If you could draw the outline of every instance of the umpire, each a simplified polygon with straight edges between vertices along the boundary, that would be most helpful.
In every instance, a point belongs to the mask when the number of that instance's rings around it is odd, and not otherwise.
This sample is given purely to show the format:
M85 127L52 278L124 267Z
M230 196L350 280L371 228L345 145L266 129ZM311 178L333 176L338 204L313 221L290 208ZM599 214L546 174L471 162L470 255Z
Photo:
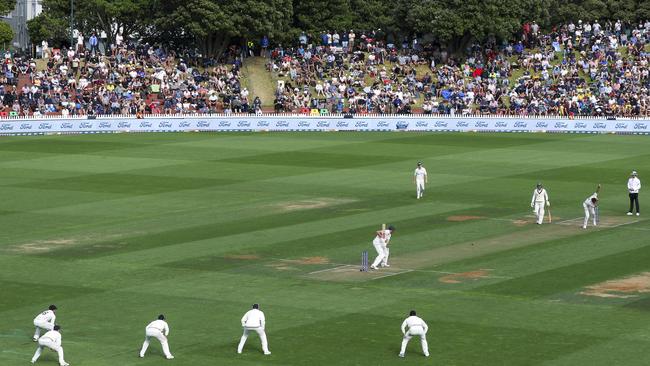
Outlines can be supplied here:
M633 210L635 206L636 209L636 215L638 216L640 215L639 208L638 194L641 187L641 183L638 177L636 171L632 171L629 179L627 185L629 194L630 204L629 210L627 214L629 216L633 215Z

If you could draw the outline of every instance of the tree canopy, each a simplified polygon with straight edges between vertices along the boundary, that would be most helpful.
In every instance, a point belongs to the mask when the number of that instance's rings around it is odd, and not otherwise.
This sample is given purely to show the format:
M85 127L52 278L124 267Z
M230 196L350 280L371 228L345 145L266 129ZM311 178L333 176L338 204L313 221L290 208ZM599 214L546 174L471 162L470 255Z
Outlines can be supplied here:
M571 20L598 21L617 20L633 23L650 19L650 1L646 0L385 0L122 0L85 0L75 2L74 26L85 34L95 31L106 33L110 43L119 31L126 37L130 36L175 47L192 47L207 55L219 55L229 44L256 41L265 35L275 42L295 42L297 35L304 31L314 37L324 31L381 30L380 34L403 38L426 35L456 50L471 40L508 39L521 30L522 23L534 20L544 28ZM45 13L29 24L30 34L34 40L45 39L65 42L66 27L70 20L70 0L43 0ZM0 11L15 4L15 0L0 0Z

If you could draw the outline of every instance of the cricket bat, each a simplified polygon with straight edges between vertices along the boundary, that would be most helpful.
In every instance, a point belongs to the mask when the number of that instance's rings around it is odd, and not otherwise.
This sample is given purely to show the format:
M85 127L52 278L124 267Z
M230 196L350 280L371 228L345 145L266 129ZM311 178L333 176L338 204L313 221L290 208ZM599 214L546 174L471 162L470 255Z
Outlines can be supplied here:
M386 224L382 224L381 227L381 237L384 238L384 236L386 228Z
M548 222L551 223L552 223L552 216L551 211L549 206L548 211Z

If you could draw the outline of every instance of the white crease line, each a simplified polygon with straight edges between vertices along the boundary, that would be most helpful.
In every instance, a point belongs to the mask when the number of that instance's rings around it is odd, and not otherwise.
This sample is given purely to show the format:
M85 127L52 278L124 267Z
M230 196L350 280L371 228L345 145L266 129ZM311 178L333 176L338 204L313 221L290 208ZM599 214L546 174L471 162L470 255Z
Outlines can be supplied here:
M352 265L338 265L340 266L315 271L307 273L310 275L324 272L332 271L343 268L348 267L352 267Z
M415 270L405 270L405 271L393 273L391 273L378 277L373 278L370 280L375 280L388 277L394 276L407 273L413 272Z

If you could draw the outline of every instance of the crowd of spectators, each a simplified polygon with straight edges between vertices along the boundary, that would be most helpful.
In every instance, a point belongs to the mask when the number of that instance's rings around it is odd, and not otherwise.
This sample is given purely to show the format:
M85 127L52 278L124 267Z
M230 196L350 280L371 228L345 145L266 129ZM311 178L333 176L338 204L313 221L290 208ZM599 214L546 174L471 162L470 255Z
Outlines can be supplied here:
M650 34L650 21L626 26L620 22L592 23L579 21L557 27L544 34L535 22L523 26L520 41L501 44L494 42L471 45L462 59L449 55L442 49L412 41L405 41L400 45L387 43L371 34L348 32L326 32L311 42L303 34L297 47L277 47L270 53L269 70L280 79L276 92L275 111L305 112L311 109L322 109L338 113L412 113L418 106L423 113L546 115L599 115L650 116L650 54L648 49Z
M234 47L225 54L223 59L229 61L217 64L212 60L203 60L192 54L181 54L166 51L162 48L147 44L139 44L121 39L103 54L98 46L97 39L94 34L87 42L81 41L73 47L57 50L51 49L43 42L41 67L37 67L37 60L7 52L4 56L0 81L0 97L3 115L46 115L50 114L75 115L152 114L246 112L261 107L261 101L252 99L246 88L242 88L240 69L241 65L240 50Z
M374 32L325 32L318 36L300 35L295 45L289 47L275 46L265 37L260 45L260 52L268 61L268 70L277 81L273 106L275 112L308 113L313 110L325 113L433 113L448 114L585 115L650 116L650 21L630 25L617 22L579 22L561 25L543 33L535 22L525 24L517 41L506 43L488 42L469 45L461 57L448 54L442 47L416 39L406 40L397 44ZM204 59L192 52L176 53L157 46L129 41L118 35L111 47L102 47L95 34L87 40L81 39L72 47L53 51L44 41L41 61L5 53L0 78L0 97L3 115L78 115L208 113L262 113L262 101L242 85L241 75L242 57L250 52L232 46L218 62Z

